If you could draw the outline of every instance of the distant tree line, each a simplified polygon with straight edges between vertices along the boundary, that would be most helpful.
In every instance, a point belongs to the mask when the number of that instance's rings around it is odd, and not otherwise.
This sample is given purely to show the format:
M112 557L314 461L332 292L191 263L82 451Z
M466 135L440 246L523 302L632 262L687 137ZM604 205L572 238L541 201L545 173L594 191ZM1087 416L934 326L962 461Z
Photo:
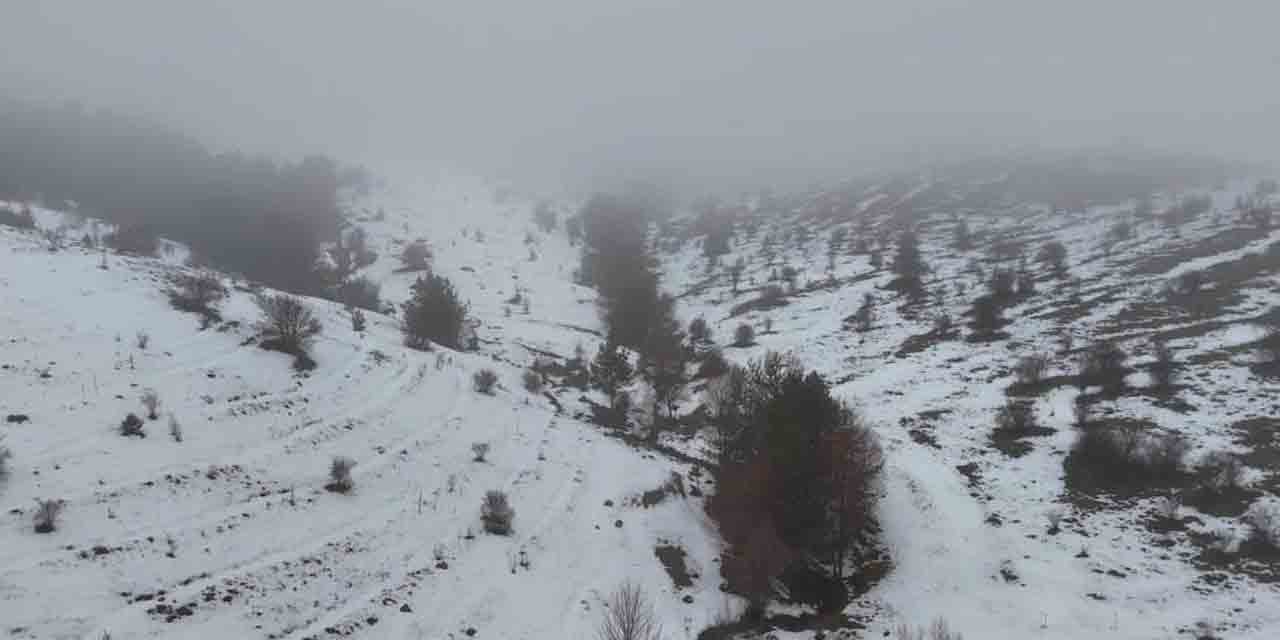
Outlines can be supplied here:
M56 208L74 200L80 211L120 226L114 237L122 249L144 253L154 248L154 237L163 236L188 244L200 259L271 286L295 292L317 294L334 285L314 268L322 243L338 243L344 222L337 197L344 187L366 188L369 177L360 169L341 169L333 160L317 156L284 163L235 153L215 154L191 138L160 125L105 110L90 111L76 104L54 107L0 98L0 199L39 200Z

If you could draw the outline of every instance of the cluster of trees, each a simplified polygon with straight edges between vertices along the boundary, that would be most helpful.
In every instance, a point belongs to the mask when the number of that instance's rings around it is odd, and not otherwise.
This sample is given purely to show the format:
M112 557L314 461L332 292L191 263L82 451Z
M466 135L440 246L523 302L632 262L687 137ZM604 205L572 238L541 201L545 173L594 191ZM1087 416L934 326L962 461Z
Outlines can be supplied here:
M850 555L871 522L873 508L879 496L879 480L884 460L876 437L851 407L833 397L828 383L816 372L806 372L796 359L772 352L746 366L735 366L709 386L705 399L714 430L717 490L707 507L732 549L722 568L731 588L749 598L758 609L769 597L774 582L794 558L818 558L834 578L843 578Z
M645 192L620 194L599 194L590 199L578 217L583 230L583 244L580 276L583 282L595 286L600 294L601 315L607 331L607 340L591 369L598 385L607 395L617 424L623 425L632 400L621 391L637 374L643 377L650 391L649 402L643 409L650 414L650 438L656 438L664 422L674 420L688 380L687 367L696 352L686 344L686 335L676 316L675 298L660 291L655 259L650 252L649 227L667 215L661 200ZM632 367L628 350L639 353L638 363Z
M338 196L342 188L367 188L369 177L360 169L344 169L325 157L310 157L295 163L282 163L235 153L215 154L188 137L158 125L106 111L90 111L76 105L52 107L0 99L0 194L0 199L39 200L60 208L74 201L80 210L119 225L119 230L108 242L122 250L147 253L155 250L155 237L161 235L188 244L198 256L222 268L278 288L299 293L321 294L329 283L314 268L322 243L336 241L343 225Z

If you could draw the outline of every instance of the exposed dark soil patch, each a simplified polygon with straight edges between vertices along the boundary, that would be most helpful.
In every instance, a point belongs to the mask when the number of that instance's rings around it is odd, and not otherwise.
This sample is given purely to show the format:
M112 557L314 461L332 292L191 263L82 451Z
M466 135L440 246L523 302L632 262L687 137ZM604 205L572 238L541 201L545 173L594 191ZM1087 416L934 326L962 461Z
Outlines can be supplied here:
M996 428L991 435L991 443L993 447L1010 457L1017 458L1027 454L1033 449L1033 444L1026 438L1050 435L1056 432L1053 428L1037 426L1018 430Z
M693 578L688 569L685 562L686 552L679 546L668 544L658 544L653 551L677 589L693 586Z
M943 342L957 337L956 331L945 335L936 331L930 331L925 333L913 335L905 339L900 347L895 353L895 357L900 358L904 358L911 355L923 352L934 346Z

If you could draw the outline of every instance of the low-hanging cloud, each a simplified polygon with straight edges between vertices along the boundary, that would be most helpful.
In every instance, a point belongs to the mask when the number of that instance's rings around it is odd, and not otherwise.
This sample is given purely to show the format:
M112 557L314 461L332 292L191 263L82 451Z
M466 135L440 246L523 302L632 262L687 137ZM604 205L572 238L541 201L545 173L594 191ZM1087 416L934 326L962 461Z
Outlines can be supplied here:
M137 110L167 120L218 146L289 155L319 151L380 166L449 165L519 178L571 183L643 173L707 185L815 178L873 166L886 158L1015 145L1089 145L1125 142L1271 162L1277 152L1268 135L1280 128L1280 40L1271 32L1280 15L1276 2L1243 0L1219 6L1180 0L1082 0L1070 3L1000 0L809 1L546 0L541 2L214 0L193 3L156 0L7 2L0 48L0 86L21 95Z

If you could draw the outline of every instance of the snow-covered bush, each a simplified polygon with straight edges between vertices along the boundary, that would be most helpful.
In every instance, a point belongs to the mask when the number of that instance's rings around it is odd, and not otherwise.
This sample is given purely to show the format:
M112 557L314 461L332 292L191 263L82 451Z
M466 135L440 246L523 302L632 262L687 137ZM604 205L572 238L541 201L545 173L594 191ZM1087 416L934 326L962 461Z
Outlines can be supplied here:
M34 529L36 533L44 534L53 532L57 529L58 519L65 505L64 501L57 499L36 499L37 506L33 518Z
M425 271L430 269L432 256L430 249L426 242L420 240L411 243L405 246L400 255L401 267L401 271Z
M12 456L12 452L8 447L3 444L3 438L0 436L0 478L3 478L8 472L7 462Z
M361 276L349 279L335 286L332 290L332 298L345 306L377 312L381 309L380 294L380 285L369 278Z
M359 308L352 306L347 308L352 324L352 330L357 333L363 333L367 327L366 317L363 311Z
M493 490L486 493L481 506L481 520L486 532L498 535L509 535L512 530L512 524L514 517L514 509L509 505L508 498L505 492Z
M227 296L227 290L218 275L210 271L202 271L195 273L181 273L171 278L171 287L166 291L173 308L183 311L198 313L208 317L217 317L217 305Z
M356 464L354 460L345 456L337 456L332 459L329 471L330 482L325 487L325 489L332 492L345 494L350 492L354 487L354 481L352 477L352 470Z
M121 423L119 428L121 436L130 437L145 437L145 433L143 429L143 420L133 413L129 413Z
M693 345L698 346L709 344L712 340L712 332L707 322L703 316L698 316L691 321L689 326L688 335L690 341Z
M493 370L485 368L478 371L473 375L473 387L477 392L489 395L493 395L498 379L497 375Z
M472 444L471 448L475 457L472 459L476 462L484 462L487 454L490 449L490 444L483 442L477 442Z
M141 396L141 403L147 411L147 416L149 420L154 420L158 419L158 412L161 402L158 392L153 389L146 389Z
M1105 392L1114 395L1123 390L1126 371L1124 364L1127 355L1115 344L1110 342L1100 342L1091 346L1081 356L1078 363L1077 378L1077 385L1082 388L1094 385L1102 386Z
M1012 437L1020 437L1033 434L1037 429L1038 425L1034 406L1031 402L1009 400L997 413L996 420L996 429Z
M737 326L734 335L734 346L741 347L747 347L755 344L755 332L752 326L746 323L742 323Z
M1026 386L1034 386L1042 382L1049 369L1050 361L1048 356L1043 354L1034 354L1020 359L1015 368L1016 377L1018 384Z
M1196 473L1201 488L1217 492L1230 491L1240 488L1244 469L1239 459L1234 455L1225 451L1214 451L1205 454L1198 463Z
M138 349L145 351L148 347L150 340L150 334L144 330L141 330L135 333L135 343Z
M1256 545L1270 551L1280 550L1280 505L1273 503L1255 505L1244 518L1250 527L1249 540Z
M522 382L525 390L531 393L540 393L544 386L544 379L541 373L531 367L525 371L522 376Z

